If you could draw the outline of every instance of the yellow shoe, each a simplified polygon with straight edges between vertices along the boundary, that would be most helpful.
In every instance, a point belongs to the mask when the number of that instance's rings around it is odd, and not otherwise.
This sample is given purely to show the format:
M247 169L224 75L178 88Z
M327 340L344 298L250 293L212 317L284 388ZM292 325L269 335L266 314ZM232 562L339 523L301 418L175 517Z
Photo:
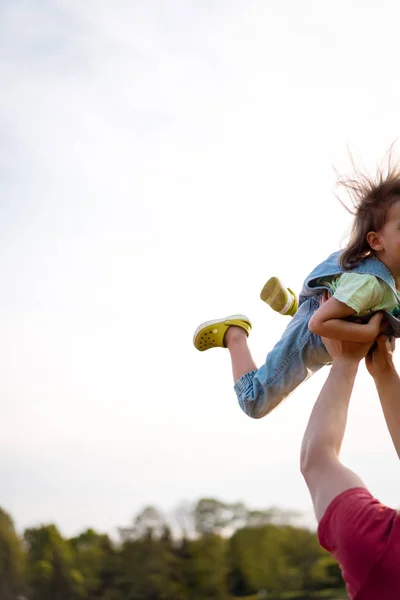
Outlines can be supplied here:
M226 347L224 341L225 335L230 326L242 327L248 336L252 326L250 320L244 315L239 315L228 316L224 319L213 320L202 323L195 331L193 339L194 346L200 351L204 351L214 347Z
M293 316L296 312L298 307L298 300L296 295L290 288L286 288L282 282L276 277L271 277L264 286L261 292L260 296L263 301L270 305L272 309L281 314Z

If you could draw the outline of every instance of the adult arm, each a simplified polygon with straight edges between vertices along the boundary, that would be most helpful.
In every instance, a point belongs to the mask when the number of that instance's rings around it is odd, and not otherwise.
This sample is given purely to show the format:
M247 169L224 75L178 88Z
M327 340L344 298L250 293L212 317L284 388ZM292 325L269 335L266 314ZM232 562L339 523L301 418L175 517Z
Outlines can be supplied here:
M400 378L393 362L394 340L389 340L385 335L380 335L377 340L377 343L375 351L367 355L366 360L367 369L373 377L375 382L384 415L389 432L398 456L400 459Z
M360 360L367 354L371 344L367 343L344 342L324 339L324 343L333 360L333 364L328 377L319 395L312 412L303 439L301 453L301 470L310 492L318 522L320 521L326 509L333 499L348 489L365 486L360 477L341 463L339 459L340 450L346 426L349 403Z

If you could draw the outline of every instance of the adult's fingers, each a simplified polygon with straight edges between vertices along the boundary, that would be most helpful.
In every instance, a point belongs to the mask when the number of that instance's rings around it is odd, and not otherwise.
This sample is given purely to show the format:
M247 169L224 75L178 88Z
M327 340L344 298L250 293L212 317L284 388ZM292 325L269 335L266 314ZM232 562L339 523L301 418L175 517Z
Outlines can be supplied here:
M386 336L382 334L380 334L377 339L376 341L377 345L379 351L386 352L393 352L395 348L395 338L393 337L389 338Z
M324 289L321 298L320 303L321 305L328 300L331 296L331 295L328 290Z
M371 318L369 322L376 323L381 323L381 322L383 318L383 313L381 312L376 312Z

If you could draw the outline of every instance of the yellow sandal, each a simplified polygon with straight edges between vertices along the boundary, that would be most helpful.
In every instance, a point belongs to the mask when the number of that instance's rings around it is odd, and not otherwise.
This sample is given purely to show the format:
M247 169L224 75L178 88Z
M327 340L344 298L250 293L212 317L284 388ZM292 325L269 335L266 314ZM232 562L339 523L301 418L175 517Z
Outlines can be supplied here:
M235 326L240 327L245 331L248 336L252 326L250 320L244 315L231 315L223 319L218 319L205 322L200 325L195 331L193 339L194 346L200 351L204 351L214 347L226 347L224 341L225 335L230 326Z
M261 299L269 305L274 310L280 314L294 316L298 308L298 300L296 294L291 289L286 287L277 277L272 277L267 281L262 290L260 295Z

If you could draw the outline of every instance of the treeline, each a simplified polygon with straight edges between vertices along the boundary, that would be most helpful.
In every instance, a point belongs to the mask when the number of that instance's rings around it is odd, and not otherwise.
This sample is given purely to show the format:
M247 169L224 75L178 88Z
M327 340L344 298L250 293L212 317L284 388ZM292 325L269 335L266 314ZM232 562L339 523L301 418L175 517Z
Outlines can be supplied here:
M0 600L81 600L229 600L236 597L253 598L305 600L313 598L343 598L343 583L338 564L320 547L315 532L293 524L295 515L277 510L251 511L242 504L226 504L213 499L201 499L193 506L182 506L167 518L156 507L146 507L134 520L131 526L118 529L117 540L90 528L74 538L65 539L54 524L26 529L22 536L17 535L11 516L0 508Z

